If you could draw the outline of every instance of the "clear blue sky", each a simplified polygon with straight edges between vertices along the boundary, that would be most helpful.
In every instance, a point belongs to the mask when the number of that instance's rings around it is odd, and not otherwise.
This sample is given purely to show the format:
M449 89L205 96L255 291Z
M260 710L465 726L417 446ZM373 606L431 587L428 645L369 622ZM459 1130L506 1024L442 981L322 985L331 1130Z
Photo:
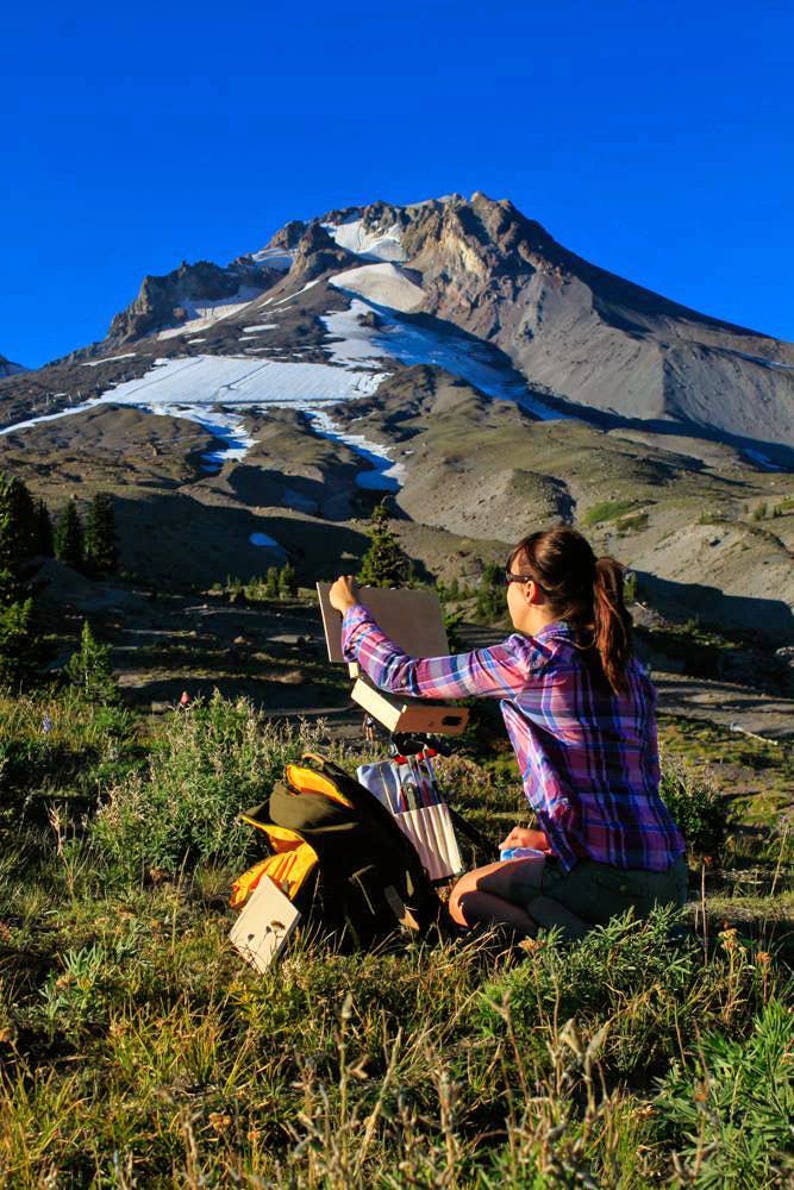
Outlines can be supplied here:
M382 198L400 203L454 191L510 198L561 242L592 261L707 313L794 340L794 149L794 7L789 0L756 3L638 0L493 0L489 3L443 0L386 5L370 1L194 4L56 4L46 1L0 17L0 224L1 230L0 353L33 367L104 335L112 315L132 300L145 273L164 273L186 259L227 260L260 247L285 220Z

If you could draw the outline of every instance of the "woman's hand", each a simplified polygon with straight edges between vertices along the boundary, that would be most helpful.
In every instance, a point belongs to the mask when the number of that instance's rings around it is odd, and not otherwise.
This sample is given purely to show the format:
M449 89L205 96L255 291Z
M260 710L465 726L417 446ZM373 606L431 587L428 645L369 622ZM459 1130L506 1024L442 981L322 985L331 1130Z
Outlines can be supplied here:
M356 584L354 576L346 575L337 578L330 588L329 595L331 606L344 615L347 610L358 602L356 592Z
M546 852L550 850L549 842L545 832L516 826L511 831L500 846L500 851L522 847Z

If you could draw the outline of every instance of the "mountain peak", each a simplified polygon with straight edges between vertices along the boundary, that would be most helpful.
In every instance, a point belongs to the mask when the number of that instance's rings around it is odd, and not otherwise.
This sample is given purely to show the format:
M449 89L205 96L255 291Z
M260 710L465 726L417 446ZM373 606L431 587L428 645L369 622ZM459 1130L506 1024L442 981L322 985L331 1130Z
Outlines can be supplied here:
M16 375L28 371L24 366L9 360L4 356L0 354L0 378Z

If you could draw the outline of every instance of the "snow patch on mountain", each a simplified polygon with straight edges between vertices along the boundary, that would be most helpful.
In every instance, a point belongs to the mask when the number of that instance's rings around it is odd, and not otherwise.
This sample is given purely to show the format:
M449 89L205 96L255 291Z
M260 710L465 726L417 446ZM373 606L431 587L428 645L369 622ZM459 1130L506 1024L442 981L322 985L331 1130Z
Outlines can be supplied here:
M380 263L365 266L339 273L328 280L332 287L352 292L374 303L404 312L416 310L425 300L425 292L392 263Z
M461 332L441 332L431 326L402 319L387 308L354 298L348 311L328 313L321 319L330 335L339 340L327 344L326 348L335 362L359 368L368 361L382 363L390 357L409 366L416 364L434 365L466 381L489 396L514 402L543 420L561 419L563 415L529 390L523 377L508 365L500 362L497 353L487 345ZM378 327L367 324L373 313L377 316Z
M198 424L224 444L223 449L205 452L202 465L207 472L216 472L225 462L243 459L255 441L244 429L243 416L245 409L289 406L307 412L315 419L315 431L337 441L344 441L372 467L385 471L392 466L391 457L361 436L342 437L327 418L324 422L316 407L371 395L388 375L382 371L313 363L283 363L265 359L201 355L187 358L159 358L144 376L109 389L99 397L53 414L35 417L0 430L0 434L7 435L81 412L102 404L125 404L153 413L188 419Z
M125 382L103 394L100 401L148 406L176 402L189 407L222 404L236 407L250 405L289 405L308 406L352 399L370 394L377 389L384 375L313 363L297 363L247 359L243 357L198 355L193 357L167 359L140 378Z
M398 492L404 477L405 468L402 464L393 460L388 450L371 442L365 436L344 431L330 417L324 410L308 412L308 419L313 430L324 438L348 446L360 457L371 465L371 469L357 474L355 482L361 489L389 492Z
M320 278L317 278L304 285L301 289L274 303L273 309L290 301L304 293L315 286L318 282Z
M370 230L366 228L361 218L352 217L341 224L323 223L323 227L339 246L357 255L367 258L385 261L402 261L406 259L406 254L401 241L401 229L396 223L387 229Z
M130 358L135 358L138 352L129 352L118 355L107 356L97 360L89 361L81 363L83 367L96 367L105 363Z
M240 312L262 293L262 289L250 287L240 287L234 297L234 301L227 298L211 301L205 301L200 304L189 301L182 303L188 317L177 327L163 330L158 333L158 339L163 340L179 336L187 331L191 334L208 329L219 321L226 319Z
M281 248L265 248L252 254L252 259L259 264L282 271L287 271L291 268L295 255L295 251Z
M287 556L286 549L275 539L269 535L261 532L254 532L249 537L250 544L259 548L268 548L281 554L285 559Z

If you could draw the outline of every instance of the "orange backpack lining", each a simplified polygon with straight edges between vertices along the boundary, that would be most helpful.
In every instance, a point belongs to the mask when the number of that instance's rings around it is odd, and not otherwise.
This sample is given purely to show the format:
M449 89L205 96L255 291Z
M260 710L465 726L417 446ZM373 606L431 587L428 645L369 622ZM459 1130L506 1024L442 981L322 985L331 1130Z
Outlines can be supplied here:
M241 906L257 886L262 877L266 875L273 880L290 900L294 899L306 878L318 863L318 857L314 849L295 832L278 826L259 823L243 814L242 820L266 833L271 847L275 853L254 865L233 882L230 904L234 909Z
M352 808L352 804L336 787L328 778L307 768L289 763L286 767L286 776L287 784L299 795L303 793L319 793L339 803L348 808Z

